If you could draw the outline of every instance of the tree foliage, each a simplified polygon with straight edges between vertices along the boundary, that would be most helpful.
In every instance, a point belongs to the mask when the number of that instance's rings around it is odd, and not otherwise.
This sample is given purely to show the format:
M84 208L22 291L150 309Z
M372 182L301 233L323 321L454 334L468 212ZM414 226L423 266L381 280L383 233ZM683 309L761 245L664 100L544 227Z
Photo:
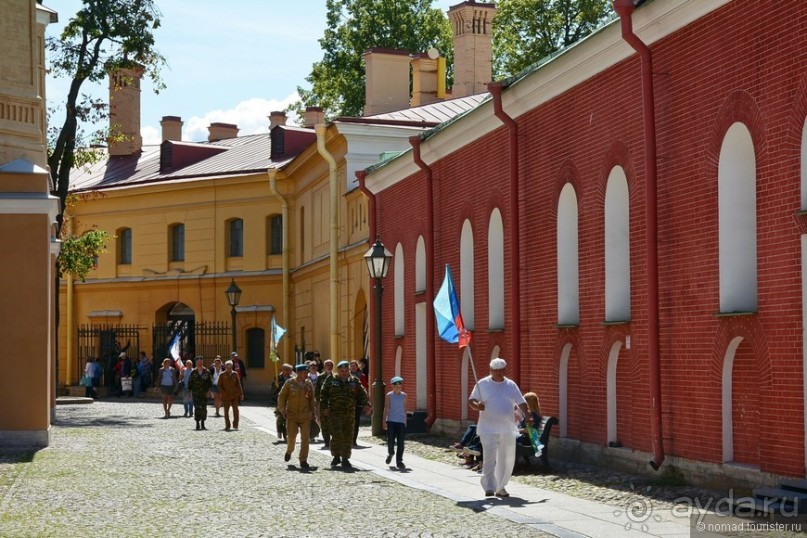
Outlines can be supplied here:
M493 63L495 78L505 78L516 74L545 57L566 47L587 36L613 16L612 4L611 0L499 0L497 4L497 14L493 24Z
M166 61L156 50L153 31L160 26L160 15L153 0L82 0L84 6L69 21L58 38L48 37L46 43L50 72L57 77L69 77L71 82L66 102L59 104L64 106L64 119L60 127L52 127L49 131L48 150L53 192L60 200L60 225L68 194L70 173L73 168L97 159L97 152L83 151L92 142L106 141L107 133L104 129L88 136L82 129L82 124L94 124L108 117L108 109L104 101L81 92L84 82L98 82L105 79L111 70L143 66L145 75L154 80L157 91L161 86L159 71Z
M306 81L312 85L310 90L298 87L300 101L289 108L299 114L308 106L318 106L324 109L327 117L360 115L364 106L365 96L365 73L362 54L372 48L402 49L412 53L425 52L432 47L436 48L446 57L449 66L453 55L451 26L442 11L432 7L432 0L326 0L327 12L327 26L323 36L319 41L324 53L323 59L312 66L312 70Z
M70 273L83 281L86 276L95 265L99 254L107 252L106 247L109 236L108 232L94 228L80 235L71 235L63 240L57 262L59 277Z

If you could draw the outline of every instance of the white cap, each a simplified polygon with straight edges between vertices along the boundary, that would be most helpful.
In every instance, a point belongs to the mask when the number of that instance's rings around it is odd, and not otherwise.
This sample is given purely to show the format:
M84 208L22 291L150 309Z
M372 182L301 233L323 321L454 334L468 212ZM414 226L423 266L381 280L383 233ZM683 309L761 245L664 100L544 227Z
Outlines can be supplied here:
M491 370L500 370L505 369L507 364L505 360L500 358L496 358L491 361L489 366Z

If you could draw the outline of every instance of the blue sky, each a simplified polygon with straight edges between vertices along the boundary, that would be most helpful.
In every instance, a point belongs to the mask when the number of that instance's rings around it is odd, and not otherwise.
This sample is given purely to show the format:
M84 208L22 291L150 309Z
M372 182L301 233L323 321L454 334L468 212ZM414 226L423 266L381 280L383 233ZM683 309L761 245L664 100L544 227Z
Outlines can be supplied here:
M296 86L308 87L304 79L310 73L311 65L323 57L318 41L325 28L325 0L169 0L155 0L162 14L162 27L156 31L157 46L169 64L161 73L167 87L156 96L149 81L144 81L141 102L141 131L145 143L160 143L160 119L166 115L181 116L184 122L183 140L206 140L208 124L217 121L238 124L241 135L267 131L269 111L283 109L296 99ZM46 0L45 4L59 13L60 22L49 26L48 35L58 35L64 25L81 6L80 0ZM66 97L69 80L48 78L47 95L49 106L55 106ZM82 90L106 99L107 86L87 86ZM433 6L444 11L462 0L434 0Z

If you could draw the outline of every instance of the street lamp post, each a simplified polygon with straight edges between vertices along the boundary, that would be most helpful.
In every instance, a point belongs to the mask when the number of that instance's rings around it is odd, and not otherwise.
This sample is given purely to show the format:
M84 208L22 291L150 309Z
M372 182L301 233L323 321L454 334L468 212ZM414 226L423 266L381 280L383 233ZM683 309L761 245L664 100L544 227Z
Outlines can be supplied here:
M382 345L381 337L382 329L382 316L381 312L383 287L381 281L387 274L391 260L393 256L380 241L380 236L377 236L376 242L364 256L370 277L375 281L375 297L376 301L375 310L375 348L373 369L376 375L373 385L373 399L372 436L383 436L383 421L385 397L385 385L383 380L381 355Z
M230 286L225 291L228 303L231 307L232 338L232 351L237 352L237 343L236 320L237 313L236 308L239 303L242 291L236 284L232 278Z

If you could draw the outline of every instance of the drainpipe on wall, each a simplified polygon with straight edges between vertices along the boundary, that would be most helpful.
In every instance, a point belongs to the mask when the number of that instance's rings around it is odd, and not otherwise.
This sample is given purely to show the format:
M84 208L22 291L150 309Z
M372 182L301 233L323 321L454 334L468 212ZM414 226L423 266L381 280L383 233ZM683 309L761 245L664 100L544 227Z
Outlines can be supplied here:
M66 369L65 384L70 387L73 382L74 363L76 359L74 351L74 335L76 332L74 316L74 278L71 272L67 272L65 276L67 292L66 303ZM68 224L68 235L73 235L73 221L75 220L71 218L66 220ZM56 375L58 380L58 371Z
M332 360L338 362L340 354L338 288L339 284L338 277L338 212L339 204L338 191L337 164L334 156L327 151L325 138L327 126L323 124L317 124L315 128L317 140L317 148L320 155L325 159L329 166L330 204L330 346Z
M277 174L277 169L269 169L268 171L270 190L275 197L280 201L281 205L282 227L282 309L283 313L282 322L282 327L290 328L289 318L290 308L289 304L290 290L290 276L289 243L288 239L289 229L289 207L288 200L278 191L276 182ZM286 358L290 357L289 344L290 341L287 337L283 342L283 352L282 357ZM275 375L275 379L277 376L277 365L278 361L274 361Z
M419 136L411 136L409 141L413 149L413 155L414 163L424 172L426 181L427 229L430 236L426 244L426 297L431 301L434 297L434 282L435 276L434 272L435 242L433 176L432 169L422 160L420 149L421 140ZM434 310L428 304L426 309L427 345L427 416L425 420L427 426L431 427L437 418L436 399L435 328Z
M645 211L646 223L647 297L649 370L651 403L651 426L653 450L653 459L649 463L654 470L658 470L665 458L663 444L661 408L660 352L659 335L659 297L657 231L658 226L657 199L656 135L652 70L652 58L650 49L632 30L632 14L635 8L632 0L614 0L614 8L620 18L623 39L639 54L641 61L642 95L644 123L644 161L646 177L646 194Z
M509 135L509 190L510 198L509 211L510 215L509 224L509 234L511 246L510 275L511 286L510 293L510 310L512 323L511 336L512 374L516 383L520 385L521 317L520 294L520 257L518 175L518 125L514 119L504 112L502 104L502 82L493 82L488 84L488 89L493 99L494 113L505 125L508 129Z

